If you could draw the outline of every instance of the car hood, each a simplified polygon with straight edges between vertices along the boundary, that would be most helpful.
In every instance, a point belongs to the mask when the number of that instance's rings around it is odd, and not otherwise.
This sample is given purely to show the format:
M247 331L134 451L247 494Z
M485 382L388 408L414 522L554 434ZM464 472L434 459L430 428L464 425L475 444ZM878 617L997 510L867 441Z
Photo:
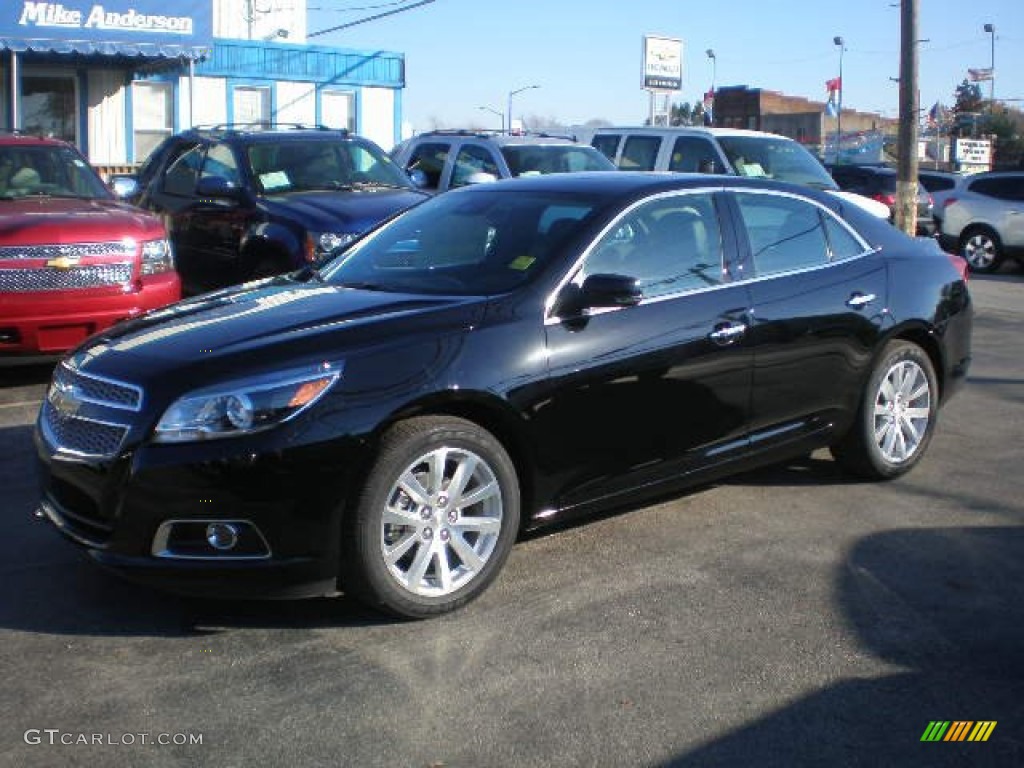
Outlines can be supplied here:
M156 217L139 209L111 200L106 200L46 197L30 197L11 200L0 200L0 246L56 244L67 244L162 236L164 229Z
M855 193L842 190L827 190L828 193L839 197L857 206L879 218L886 219L890 217L891 212L888 206L880 202L866 196Z
M163 389L165 379L192 385L251 372L318 362L340 362L351 352L408 337L411 322L417 331L435 338L447 332L464 329L479 320L487 300L480 297L425 296L350 289L317 282L298 282L287 276L282 276L219 291L178 303L122 323L78 348L71 356L75 365L92 374L136 383L148 389Z
M412 189L369 188L364 190L342 191L317 191L289 193L265 198L265 203L270 213L277 218L296 219L302 222L306 229L327 232L360 234L391 215L428 199L428 195Z

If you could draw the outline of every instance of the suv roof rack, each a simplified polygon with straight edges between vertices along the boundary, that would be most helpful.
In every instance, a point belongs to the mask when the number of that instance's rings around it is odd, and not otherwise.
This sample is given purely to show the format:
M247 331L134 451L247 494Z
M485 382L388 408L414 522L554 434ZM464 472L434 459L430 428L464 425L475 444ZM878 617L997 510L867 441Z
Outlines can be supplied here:
M497 138L504 137L517 138L521 137L530 138L552 138L576 141L575 136L568 134L554 134L545 132L529 131L516 131L485 129L435 129L419 133L418 136L470 136L480 138Z
M274 131L299 130L334 132L348 135L349 131L343 128L332 128L321 124L287 123L270 123L257 121L251 122L208 124L195 125L186 130L197 133L236 133Z

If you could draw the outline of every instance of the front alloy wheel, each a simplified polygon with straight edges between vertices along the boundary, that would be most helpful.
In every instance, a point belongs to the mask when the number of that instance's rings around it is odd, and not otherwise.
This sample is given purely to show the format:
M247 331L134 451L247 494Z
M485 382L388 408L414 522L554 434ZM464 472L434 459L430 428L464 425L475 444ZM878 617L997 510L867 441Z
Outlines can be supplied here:
M454 417L426 416L399 423L384 435L378 455L355 509L348 516L342 547L342 586L345 591L378 608L403 617L423 618L453 610L482 593L496 576L508 555L519 527L519 491L515 468L501 444L489 433L473 423Z

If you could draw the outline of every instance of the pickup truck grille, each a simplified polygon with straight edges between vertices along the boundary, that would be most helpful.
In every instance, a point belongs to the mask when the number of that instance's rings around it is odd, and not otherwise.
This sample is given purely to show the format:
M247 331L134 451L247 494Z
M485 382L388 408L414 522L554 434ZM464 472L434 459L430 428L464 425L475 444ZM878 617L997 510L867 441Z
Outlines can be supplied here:
M100 243L63 244L0 247L0 292L38 292L70 290L125 285L131 281L136 249L135 242L115 241ZM65 261L60 267L55 264L36 268L27 268L21 264L29 260L52 262ZM105 263L77 264L83 258L100 258L113 260Z

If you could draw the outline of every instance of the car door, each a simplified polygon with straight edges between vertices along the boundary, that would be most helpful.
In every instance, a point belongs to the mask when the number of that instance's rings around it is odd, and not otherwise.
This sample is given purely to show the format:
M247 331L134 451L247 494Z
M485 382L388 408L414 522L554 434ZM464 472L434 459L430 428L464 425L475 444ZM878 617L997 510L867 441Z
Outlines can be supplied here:
M751 322L746 339L754 357L750 425L751 442L796 440L828 428L837 419L847 419L856 409L883 327L891 322L887 312L887 272L884 260L829 210L805 198L788 193L750 190L732 193L741 240L746 250Z
M552 314L546 321L547 354L550 367L548 390L538 401L533 417L540 462L560 480L562 508L614 495L706 467L743 449L750 392L750 355L743 337L748 296L744 285L731 282L729 254L735 252L731 233L720 226L716 196L709 191L659 196L638 204L616 220L591 247L562 290L578 287L591 275L625 274L637 280L643 297L637 305L582 313Z

